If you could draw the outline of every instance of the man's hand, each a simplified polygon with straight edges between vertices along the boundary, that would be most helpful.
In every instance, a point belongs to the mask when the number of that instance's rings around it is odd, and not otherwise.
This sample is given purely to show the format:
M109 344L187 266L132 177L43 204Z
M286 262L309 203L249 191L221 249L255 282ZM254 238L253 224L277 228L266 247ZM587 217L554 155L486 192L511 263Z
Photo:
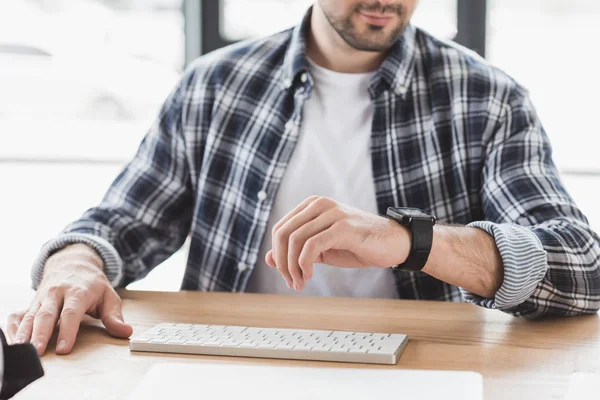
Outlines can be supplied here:
M16 344L30 341L42 356L58 322L57 354L67 354L71 351L82 320L85 314L101 319L108 332L113 336L125 338L129 337L133 331L132 327L124 323L121 311L121 301L103 272L103 262L94 250L82 244L76 244L65 248L51 256L45 264L43 277L35 297L28 310L11 314L8 318L7 325L8 340Z
M405 261L410 251L411 239L409 231L404 227L389 219L338 203L328 198L313 196L305 200L276 224L272 232L273 249L266 254L266 262L270 266L278 269L289 286L302 291L307 281L313 277L313 263L322 263L338 267L357 268L373 266L378 267L390 267Z

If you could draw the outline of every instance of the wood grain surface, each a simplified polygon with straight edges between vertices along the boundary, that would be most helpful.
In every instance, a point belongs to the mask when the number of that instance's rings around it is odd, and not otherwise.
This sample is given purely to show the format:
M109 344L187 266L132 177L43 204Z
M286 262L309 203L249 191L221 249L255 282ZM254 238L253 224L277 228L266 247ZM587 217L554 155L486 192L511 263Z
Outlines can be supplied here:
M162 322L194 323L383 332L409 334L410 341L396 366L358 364L144 353L129 353L128 341L110 337L97 320L87 319L82 327L73 352L67 356L55 356L54 339L42 361L47 375L23 391L15 399L126 399L151 364L167 361L190 362L245 363L349 368L387 368L477 371L484 376L485 399L564 399L569 375L574 371L600 372L600 317L596 315L572 318L531 321L515 318L494 310L487 310L468 304L418 301L304 297L271 295L189 292L147 292L122 290L125 320L133 326L136 333ZM8 313L27 307L33 296L31 289L0 286L0 320L4 326Z

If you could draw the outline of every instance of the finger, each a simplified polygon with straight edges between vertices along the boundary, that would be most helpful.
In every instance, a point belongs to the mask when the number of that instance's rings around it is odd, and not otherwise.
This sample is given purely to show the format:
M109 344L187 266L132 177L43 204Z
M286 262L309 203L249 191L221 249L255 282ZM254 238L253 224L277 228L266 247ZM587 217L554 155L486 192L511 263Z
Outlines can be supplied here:
M13 313L8 316L7 321L6 327L7 331L7 339L10 344L14 343L14 339L23 318L26 312L25 310L21 312Z
M275 224L272 230L272 240L273 252L274 260L277 260L277 255L275 247L276 232L290 219L310 205L310 204L318 199L318 196L310 196L302 202Z
M328 229L317 234L306 241L300 253L299 259L299 264L303 271L307 271L307 276L309 280L312 276L314 263L323 261L321 254L333 248L334 248L337 239L334 225Z
M23 317L16 333L14 343L18 344L21 343L25 343L30 341L33 329L34 319L40 305L37 301L30 306L30 308Z
M122 312L122 303L120 298L116 292L111 288L105 292L100 310L100 317L109 334L116 337L123 338L129 338L133 333L133 328L131 325L124 323Z
M57 341L56 353L62 355L70 353L75 342L78 331L86 310L86 305L83 301L85 300L74 296L69 296L65 301L60 315L59 326L59 331Z
M309 205L319 198L318 196L310 196L303 201L274 225L273 232L274 232L278 229L290 219L303 210Z
M296 230L308 222L316 218L331 205L329 199L316 199L308 204L305 208L290 218L275 231L273 246L277 268L288 284L288 287L294 286L297 291L298 282L294 280L289 271L288 262L288 247L290 235Z
M276 264L274 259L273 252L274 251L270 250L266 253L265 260L268 266L274 268L276 267Z
M290 274L294 280L294 288L297 290L303 290L307 277L307 272L300 267L299 262L299 257L304 245L307 240L330 227L340 218L340 214L337 209L332 209L320 215L316 218L307 222L293 232L290 236L288 247L288 269ZM312 265L309 269L312 277ZM294 220L291 220L287 223L291 223Z
M40 356L44 354L45 350L57 324L60 311L62 307L62 296L54 295L46 298L42 303L34 319L32 336L31 337L31 342L36 348Z

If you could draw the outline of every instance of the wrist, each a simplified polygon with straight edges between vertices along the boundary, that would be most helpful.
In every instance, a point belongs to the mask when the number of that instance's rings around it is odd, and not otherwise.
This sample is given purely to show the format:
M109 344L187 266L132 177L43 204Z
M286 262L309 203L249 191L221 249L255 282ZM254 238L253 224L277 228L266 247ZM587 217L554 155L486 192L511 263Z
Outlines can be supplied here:
M412 234L410 230L406 227L392 220L388 220L390 225L391 235L393 239L393 243L391 247L393 250L393 262L390 267L400 264L404 263L408 257L410 253L412 244Z
M104 264L103 260L97 252L91 247L85 244L80 243L76 243L67 246L55 252L47 259L45 269L48 267L71 264L72 260L77 260L78 263L85 265L93 266L102 271L104 268Z
M447 237L448 229L453 229L453 227L449 227L444 225L435 225L433 228L433 233L431 251L428 258L427 262L424 267L422 271L432 276L436 276L435 266L439 265L441 264L440 259L444 257L444 254L448 254L449 249L447 247L448 242L444 239L446 235Z

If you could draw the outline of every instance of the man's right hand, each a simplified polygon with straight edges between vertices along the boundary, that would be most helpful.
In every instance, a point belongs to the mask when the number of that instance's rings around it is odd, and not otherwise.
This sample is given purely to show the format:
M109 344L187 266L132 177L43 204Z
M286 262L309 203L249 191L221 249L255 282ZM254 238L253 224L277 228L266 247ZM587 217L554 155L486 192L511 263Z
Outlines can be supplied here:
M83 244L76 244L67 247L49 257L45 265L43 276L35 297L28 310L11 314L8 318L7 325L8 341L15 343L31 342L42 356L58 323L58 332L56 354L68 354L73 347L80 324L85 314L101 319L109 334L122 338L128 338L133 332L133 327L124 323L121 308L121 299L112 287L103 271L103 262L94 250Z

